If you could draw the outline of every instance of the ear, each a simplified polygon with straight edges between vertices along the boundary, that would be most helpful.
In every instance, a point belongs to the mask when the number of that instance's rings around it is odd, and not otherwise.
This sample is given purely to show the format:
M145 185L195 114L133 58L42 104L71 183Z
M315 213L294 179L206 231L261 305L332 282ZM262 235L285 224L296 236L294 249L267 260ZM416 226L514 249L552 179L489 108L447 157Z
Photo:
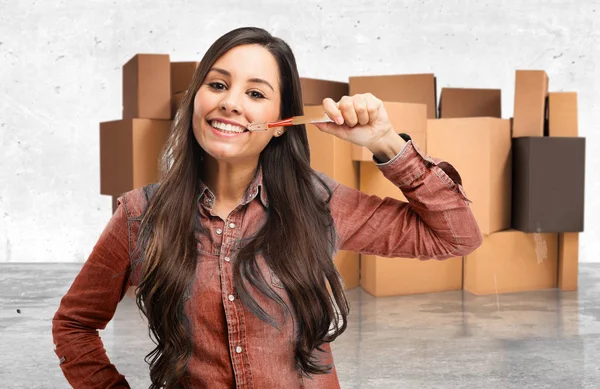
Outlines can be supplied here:
M286 133L286 128L282 126L280 127L275 127L274 135L273 136L275 137L279 137Z

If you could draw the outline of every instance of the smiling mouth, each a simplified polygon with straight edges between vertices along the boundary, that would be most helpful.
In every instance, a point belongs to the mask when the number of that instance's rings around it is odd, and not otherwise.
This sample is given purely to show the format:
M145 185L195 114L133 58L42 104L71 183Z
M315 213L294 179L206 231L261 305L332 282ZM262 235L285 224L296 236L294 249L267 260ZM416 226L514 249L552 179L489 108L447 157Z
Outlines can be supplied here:
M247 128L230 124L225 123L215 120L209 121L210 122L208 123L214 128L222 132L227 133L232 133L230 134L238 133L240 134L248 131Z

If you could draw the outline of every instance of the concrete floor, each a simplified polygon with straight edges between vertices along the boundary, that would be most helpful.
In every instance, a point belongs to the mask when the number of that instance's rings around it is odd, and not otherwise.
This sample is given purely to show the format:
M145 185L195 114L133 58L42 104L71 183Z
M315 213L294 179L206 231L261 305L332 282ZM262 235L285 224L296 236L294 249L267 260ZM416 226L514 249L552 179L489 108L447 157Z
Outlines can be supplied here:
M388 298L374 298L359 288L348 292L352 310L348 330L333 346L342 388L354 389L365 388L441 388L555 388L559 389L600 388L600 264L580 264L580 288L578 292L563 293L553 290L497 296L474 296L467 293L455 292ZM81 265L77 264L21 264L5 263L0 266L0 387L10 389L68 388L53 351L51 332L51 318ZM132 300L128 298L121 303L113 320L101 334L110 358L135 388L148 387L147 370L143 357L152 349L145 326Z

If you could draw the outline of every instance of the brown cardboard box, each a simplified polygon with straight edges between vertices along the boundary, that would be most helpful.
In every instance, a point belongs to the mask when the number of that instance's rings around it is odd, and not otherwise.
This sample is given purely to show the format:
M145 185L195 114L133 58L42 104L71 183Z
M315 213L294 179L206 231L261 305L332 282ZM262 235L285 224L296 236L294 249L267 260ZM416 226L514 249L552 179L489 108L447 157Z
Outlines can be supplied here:
M558 137L578 137L578 97L577 92L550 92L548 102L548 114L549 136Z
M506 119L490 118L456 118L454 119L438 119L428 120L427 141L427 154L431 156L448 162L456 168L462 179L462 183L468 198L472 201L470 205L482 233L489 234L510 228L511 204L511 146L510 121Z
M370 294L377 297L405 295L460 290L462 286L462 257L456 257L445 260L420 260L412 258L390 258L368 255L361 255L361 275L360 284L363 289Z
M344 185L354 188L358 188L358 164L352 161L351 157L352 151L351 143L321 131L314 125L308 124L306 126L311 155L310 160L311 166L314 170L322 172L331 178ZM359 278L359 254L348 251L339 251L333 260L344 281L346 289L350 289L358 286ZM316 115L322 111L322 105L304 106L304 112L308 115Z
M544 131L547 105L548 89L549 80L545 71L539 70L517 70L515 80L514 114L513 127L513 137L540 136L544 136Z
M391 123L397 133L407 133L419 147L422 151L426 152L427 113L427 106L423 104L388 102L383 102L385 108ZM356 145L352 145L352 159L355 161L365 161L372 162L373 155L367 148Z
M558 255L557 250L558 238L557 234L548 233L540 234L533 234L512 230L504 230L483 237L482 245L466 257L464 261L464 290L477 295L529 291L543 289L556 288L557 284Z
M578 275L579 253L579 233L560 233L558 237L558 287L563 291L574 291L578 289Z
M178 93L187 91L188 88L193 78L193 76L200 62L172 62L170 66L171 82L171 94L174 95Z
M427 117L430 119L436 118L436 106L437 98L436 79L434 74L409 74L405 75L360 76L349 78L349 91L351 95L366 93L371 93L382 101L427 104Z
M172 96L171 101L171 118L174 119L178 109L181 104L186 92L181 92Z
M303 104L306 106L315 105L321 105L325 98L331 98L336 102L340 100L344 95L348 95L348 83L301 77L300 79L301 83Z
M479 89L457 88L442 88L439 106L439 118L490 117L501 118L501 89Z
M160 156L170 132L172 122L168 120L134 119L120 120L100 123L100 194L115 196L157 181L159 177L158 166Z
M137 54L123 66L123 118L170 119L171 115L170 55L154 54Z
M513 170L512 213L511 227L524 232L582 232L584 228L585 162L585 144L586 138L578 137L522 137L512 139Z

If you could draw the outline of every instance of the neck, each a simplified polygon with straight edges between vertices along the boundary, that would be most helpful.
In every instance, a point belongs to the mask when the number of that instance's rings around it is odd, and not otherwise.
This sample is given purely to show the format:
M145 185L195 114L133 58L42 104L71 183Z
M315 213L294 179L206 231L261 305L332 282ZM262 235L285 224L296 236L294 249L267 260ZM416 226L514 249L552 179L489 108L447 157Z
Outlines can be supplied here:
M254 176L258 165L258 160L254 163L243 163L235 164L219 161L209 156L205 155L203 173L203 181L216 197L216 201L223 204L239 204L247 188Z

